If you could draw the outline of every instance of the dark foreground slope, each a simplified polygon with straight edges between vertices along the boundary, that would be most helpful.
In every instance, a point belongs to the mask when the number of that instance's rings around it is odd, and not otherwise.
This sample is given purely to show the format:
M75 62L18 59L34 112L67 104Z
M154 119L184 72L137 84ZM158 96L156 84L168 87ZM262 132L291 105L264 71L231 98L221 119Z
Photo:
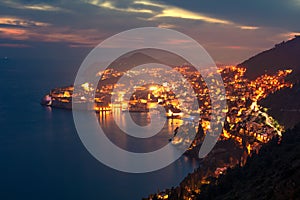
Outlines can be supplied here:
M267 144L261 149L260 153L249 158L245 166L227 170L227 174L222 176L218 179L213 181L212 184L204 186L198 198L200 200L210 199L219 200L234 199L253 200L251 199L260 200L295 200L300 199L300 123L294 129L286 131L279 145L278 143L278 139L274 139Z
M285 126L286 128L290 128L300 121L300 84L298 83L293 86L293 88L288 88L282 89L282 90L270 95L266 98L260 101L259 104L263 106L264 107L269 108L268 113L273 117L281 124Z

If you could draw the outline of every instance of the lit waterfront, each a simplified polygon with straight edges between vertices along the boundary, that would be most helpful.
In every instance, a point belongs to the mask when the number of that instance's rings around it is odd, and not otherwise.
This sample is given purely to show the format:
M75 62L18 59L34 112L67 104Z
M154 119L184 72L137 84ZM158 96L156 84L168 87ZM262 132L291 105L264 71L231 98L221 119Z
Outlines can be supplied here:
M50 94L45 97L45 101L55 107L59 107L71 109L71 105L72 97L76 97L77 103L91 102L95 102L92 109L101 113L101 111L110 111L116 107L134 112L149 112L149 110L159 104L165 108L165 116L175 118L189 117L195 113L200 114L200 123L205 133L211 128L210 119L212 110L211 105L210 95L205 83L200 74L188 66L174 67L174 69L182 74L192 85L198 100L200 106L195 109L187 109L187 103L193 104L194 99L186 86L182 84L181 79L174 79L170 82L165 82L161 85L155 84L148 84L139 78L137 82L130 81L131 88L124 84L110 82L103 84L101 82L124 76L132 77L134 75L148 74L159 79L168 80L173 72L163 72L162 69L153 67L145 70L134 70L124 73L113 69L109 69L103 72L99 72L97 76L103 75L97 88L95 96L91 99L87 99L88 94L95 90L94 86L88 83L84 83L80 86L75 86L80 88L79 93L73 94L74 86L59 88L52 90ZM243 135L253 137L258 143L247 144L249 152L261 143L265 143L276 135L280 136L283 129L272 117L267 115L266 110L258 105L258 101L264 98L271 93L286 87L290 87L293 85L285 82L284 78L292 72L292 70L282 70L273 75L263 75L252 81L246 79L244 76L246 69L234 66L228 66L218 70L222 76L226 90L227 108L220 111L227 114L225 125L221 139L233 138L242 145L242 139ZM220 91L217 87L212 89L211 93L219 94ZM171 88L179 88L179 94L175 94ZM125 96L129 94L132 95L129 99L125 100ZM214 80L215 73L208 75ZM193 145L197 145L197 140ZM134 93L131 92L133 87ZM171 132L175 130L173 126L173 128ZM117 92L114 91L117 87ZM114 94L114 99L111 98Z

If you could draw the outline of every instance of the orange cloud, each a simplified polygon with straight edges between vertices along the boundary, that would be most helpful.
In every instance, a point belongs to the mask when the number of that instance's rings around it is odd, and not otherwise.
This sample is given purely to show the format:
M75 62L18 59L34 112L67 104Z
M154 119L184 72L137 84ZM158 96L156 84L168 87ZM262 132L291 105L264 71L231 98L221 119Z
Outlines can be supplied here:
M36 21L23 19L18 18L14 17L0 17L0 24L5 25L22 26L27 26L25 27L34 26L48 26L51 24Z
M161 28L168 28L166 29L176 28L177 26L172 24L164 23L160 24L156 27Z
M19 28L1 28L0 26L0 38L6 38L20 40L26 40L27 38L26 34L26 30Z
M63 42L70 43L72 47L93 47L99 43L105 36L100 34L97 30L92 29L78 30L73 30L69 28L64 28L54 27L44 27L24 28L0 27L0 38L17 40L26 41L52 42Z
M249 47L241 46L224 46L221 48L236 50L249 50Z
M191 43L191 41L190 40L186 40L172 39L168 39L163 43L168 44L177 44L186 45Z
M296 35L300 35L300 32L289 32L287 33L281 34L281 36L288 39L288 40L293 39Z

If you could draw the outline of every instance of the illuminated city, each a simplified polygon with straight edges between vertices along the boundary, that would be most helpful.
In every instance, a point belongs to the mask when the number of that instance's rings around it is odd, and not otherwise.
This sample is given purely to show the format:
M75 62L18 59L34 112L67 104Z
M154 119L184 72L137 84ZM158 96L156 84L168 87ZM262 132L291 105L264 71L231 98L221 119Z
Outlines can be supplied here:
M259 101L270 94L287 87L292 87L292 84L285 81L285 79L293 70L281 70L273 75L263 75L252 81L250 81L244 77L246 69L234 66L227 66L217 70L223 78L226 91L226 97L228 108L222 111L227 113L225 122L221 136L218 141L233 140L238 148L246 152L240 157L232 157L231 163L224 163L214 168L215 170L210 176L217 176L226 172L227 167L233 167L237 164L244 165L248 156L259 152L260 147L274 137L281 137L284 127L266 113L267 109L260 106ZM172 88L181 83L179 79L178 82L166 83L162 85L152 84L147 84L142 80L139 81L136 87L136 83L132 85L135 91L128 102L124 101L124 95L130 91L125 85L112 83L101 85L101 81L96 91L95 99L86 99L85 94L93 91L95 86L85 83L81 85L80 103L94 100L95 104L94 110L97 112L110 112L114 109L121 109L122 111L137 112L150 112L157 104L162 105L165 109L165 114L167 118L180 118L189 117L193 115L192 110L183 112L185 106L180 104L182 98L189 99L189 94L185 93L183 88L181 95L177 95L172 92ZM187 153L193 156L193 150L200 147L206 132L210 127L210 114L211 108L208 90L204 82L199 73L195 73L189 66L177 67L174 69L179 71L192 83L199 102L200 124L203 131L202 136L199 132ZM71 108L70 105L72 98L73 86L62 88L58 88L51 91L44 99L49 106L65 108ZM204 176L200 182L187 186L184 199L193 199L191 194L194 192L200 192L199 185L204 184L208 182ZM101 80L106 80L115 77L123 76L123 73L111 69L104 72ZM176 144L183 142L184 138L180 138L181 134L175 135L171 143ZM114 88L118 88L119 93L115 95L119 97L112 103L111 101L112 92ZM145 72L158 76L162 73L157 69L154 68ZM167 199L168 194L163 192L158 195L158 199ZM141 71L132 71L138 75ZM190 116L184 116L187 112ZM177 132L176 126L173 131Z
M27 0L0 0L0 125L0 200L242 200L300 200L300 0L208 1L192 0Z

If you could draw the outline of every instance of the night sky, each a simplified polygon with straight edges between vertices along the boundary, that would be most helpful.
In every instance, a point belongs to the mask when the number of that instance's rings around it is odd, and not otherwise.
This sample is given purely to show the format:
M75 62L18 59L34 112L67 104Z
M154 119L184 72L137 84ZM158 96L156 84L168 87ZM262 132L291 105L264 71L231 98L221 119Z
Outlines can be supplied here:
M47 1L23 0L1 0L0 5L0 58L43 58L50 59L64 56L71 59L75 57L82 59L94 47L106 38L125 30L142 27L161 27L175 29L190 36L203 45L217 63L222 64L236 64L264 50L272 47L277 43L291 38L300 31L300 0L266 0L248 1L228 0L224 1L216 0L165 0L161 1L137 0L114 0L110 1L94 0L52 0Z

